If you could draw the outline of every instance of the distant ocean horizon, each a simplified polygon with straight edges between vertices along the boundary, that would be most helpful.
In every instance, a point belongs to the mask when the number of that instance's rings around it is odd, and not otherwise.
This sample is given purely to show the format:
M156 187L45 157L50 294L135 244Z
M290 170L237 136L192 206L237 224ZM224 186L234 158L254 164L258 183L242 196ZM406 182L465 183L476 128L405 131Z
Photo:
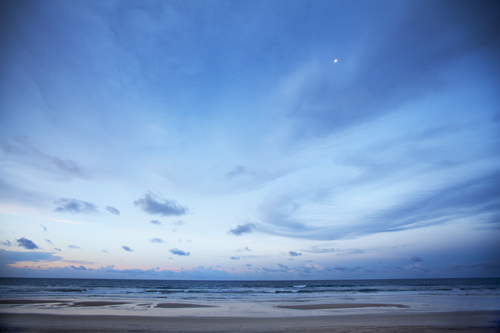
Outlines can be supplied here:
M345 298L352 297L360 298L378 296L458 295L474 295L478 296L495 295L500 295L500 278L473 278L397 279L347 280L270 280L266 281L256 280L252 281L178 280L85 279L65 278L0 278L0 299L56 298L133 298L162 299L200 301L227 301L264 300L262 301L301 299L311 299L319 297Z

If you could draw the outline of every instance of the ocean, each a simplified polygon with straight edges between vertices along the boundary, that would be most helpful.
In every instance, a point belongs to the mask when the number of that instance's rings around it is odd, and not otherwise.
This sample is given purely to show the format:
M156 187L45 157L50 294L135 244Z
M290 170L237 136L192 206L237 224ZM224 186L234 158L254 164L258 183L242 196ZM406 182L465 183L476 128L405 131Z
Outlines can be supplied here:
M62 298L66 297L87 298L135 298L204 301L244 301L249 300L260 301L283 301L297 299L331 298L336 299L353 297L358 299L366 297L381 296L418 296L422 295L445 296L473 295L478 296L500 296L500 278L437 279L391 279L369 280L321 280L271 281L196 281L97 279L28 278L0 278L0 298L5 299Z

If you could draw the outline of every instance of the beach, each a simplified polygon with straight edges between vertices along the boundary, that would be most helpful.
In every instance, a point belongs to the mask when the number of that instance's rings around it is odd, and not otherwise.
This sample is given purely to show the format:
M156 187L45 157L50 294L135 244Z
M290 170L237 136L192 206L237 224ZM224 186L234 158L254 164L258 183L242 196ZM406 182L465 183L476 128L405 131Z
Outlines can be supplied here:
M500 310L450 311L423 311L410 301L401 303L361 303L357 302L337 303L296 302L292 305L285 305L280 302L211 302L210 304L143 300L138 299L86 301L78 300L0 300L0 326L3 332L354 332L498 332L500 325Z
M117 316L97 315L91 316L28 314L0 315L4 332L122 332L126 331L135 332L495 332L499 330L490 324L498 318L499 312L454 312L443 314L434 313L405 315L354 315L332 316L305 316L278 318L220 317L173 317Z

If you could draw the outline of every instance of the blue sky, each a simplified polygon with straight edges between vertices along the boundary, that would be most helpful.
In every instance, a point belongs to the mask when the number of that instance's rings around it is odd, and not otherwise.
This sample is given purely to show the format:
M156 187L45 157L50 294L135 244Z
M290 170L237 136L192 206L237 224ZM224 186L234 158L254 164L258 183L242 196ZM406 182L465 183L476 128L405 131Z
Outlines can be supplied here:
M1 1L0 102L0 276L207 279L313 279L471 277L500 276L500 46L499 5L494 1Z

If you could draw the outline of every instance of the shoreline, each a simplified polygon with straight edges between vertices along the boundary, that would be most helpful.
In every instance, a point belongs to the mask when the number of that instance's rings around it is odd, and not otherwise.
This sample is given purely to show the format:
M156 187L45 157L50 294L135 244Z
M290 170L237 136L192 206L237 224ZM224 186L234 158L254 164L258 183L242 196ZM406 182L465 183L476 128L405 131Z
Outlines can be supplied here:
M136 332L255 332L330 332L340 331L361 332L403 331L410 332L434 332L459 331L463 332L496 331L500 326L500 311L455 311L453 312L439 312L403 314L399 313L371 314L354 314L319 316L267 317L263 318L241 317L225 317L181 316L167 317L149 316L83 315L39 314L0 313L0 328L7 332L50 332L64 331L69 332L122 332L127 329Z

